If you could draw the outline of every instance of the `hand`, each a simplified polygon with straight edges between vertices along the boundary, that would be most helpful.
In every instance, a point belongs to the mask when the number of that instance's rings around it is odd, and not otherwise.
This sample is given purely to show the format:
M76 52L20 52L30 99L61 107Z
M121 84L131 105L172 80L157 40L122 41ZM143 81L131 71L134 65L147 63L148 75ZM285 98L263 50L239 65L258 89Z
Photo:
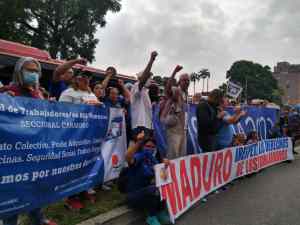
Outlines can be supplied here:
M14 97L16 96L15 92L11 91L7 91L6 93L11 96Z
M219 119L223 119L225 115L225 111L222 111L218 113L217 118Z
M87 60L82 58L76 60L77 64L86 65L87 65Z
M158 55L159 54L155 51L154 50L151 54L151 60L154 61Z
M183 69L183 66L177 65L174 70L175 73L177 73Z
M145 136L145 134L143 130L142 132L140 132L137 136L137 141L141 141L144 140Z

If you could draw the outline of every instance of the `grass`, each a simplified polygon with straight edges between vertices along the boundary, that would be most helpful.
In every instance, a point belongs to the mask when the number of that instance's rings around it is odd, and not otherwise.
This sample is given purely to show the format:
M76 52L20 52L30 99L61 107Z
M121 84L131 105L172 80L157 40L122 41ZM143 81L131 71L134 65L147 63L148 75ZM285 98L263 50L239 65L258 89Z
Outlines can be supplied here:
M93 204L88 201L84 202L85 207L79 211L73 211L69 210L64 207L64 202L59 202L49 206L43 210L46 217L53 220L59 224L57 225L75 225L83 221L109 211L123 204L125 200L125 196L121 194L115 185L110 191L97 190L96 200L97 198L96 203ZM31 225L29 218L25 214L21 218L21 225Z

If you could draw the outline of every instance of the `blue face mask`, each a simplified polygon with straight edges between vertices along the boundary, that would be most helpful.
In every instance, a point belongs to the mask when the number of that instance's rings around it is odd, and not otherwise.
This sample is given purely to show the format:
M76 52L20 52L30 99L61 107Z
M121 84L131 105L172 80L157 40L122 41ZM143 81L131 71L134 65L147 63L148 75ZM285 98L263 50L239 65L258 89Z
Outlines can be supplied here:
M39 79L39 74L36 72L32 72L24 70L23 72L23 76L24 82L26 85L36 85L38 83Z

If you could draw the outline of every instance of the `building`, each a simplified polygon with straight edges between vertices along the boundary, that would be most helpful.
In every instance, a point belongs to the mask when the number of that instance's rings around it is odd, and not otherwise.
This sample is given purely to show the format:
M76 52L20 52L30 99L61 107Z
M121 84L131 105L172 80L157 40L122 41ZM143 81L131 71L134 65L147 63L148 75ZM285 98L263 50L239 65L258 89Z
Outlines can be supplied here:
M278 82L279 87L284 91L284 95L282 97L282 102L285 104L299 104L300 102L300 64L291 64L287 62L280 62L274 67L274 71L273 75Z

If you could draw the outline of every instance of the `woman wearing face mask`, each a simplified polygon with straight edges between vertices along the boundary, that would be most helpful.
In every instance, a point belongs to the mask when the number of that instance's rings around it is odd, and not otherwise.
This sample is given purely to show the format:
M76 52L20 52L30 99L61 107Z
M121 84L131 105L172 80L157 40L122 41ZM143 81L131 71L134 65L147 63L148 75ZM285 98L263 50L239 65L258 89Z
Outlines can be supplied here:
M39 79L41 75L41 67L39 62L32 58L26 57L21 59L16 63L13 77L13 81L11 85L7 88L7 93L13 96L18 96L29 97L39 99L43 99L43 95L39 88L40 88L39 83ZM46 219L42 213L40 208L39 208L28 213L32 221L31 225L56 225L56 223ZM3 219L3 225L17 225L18 215L15 215L8 218Z

